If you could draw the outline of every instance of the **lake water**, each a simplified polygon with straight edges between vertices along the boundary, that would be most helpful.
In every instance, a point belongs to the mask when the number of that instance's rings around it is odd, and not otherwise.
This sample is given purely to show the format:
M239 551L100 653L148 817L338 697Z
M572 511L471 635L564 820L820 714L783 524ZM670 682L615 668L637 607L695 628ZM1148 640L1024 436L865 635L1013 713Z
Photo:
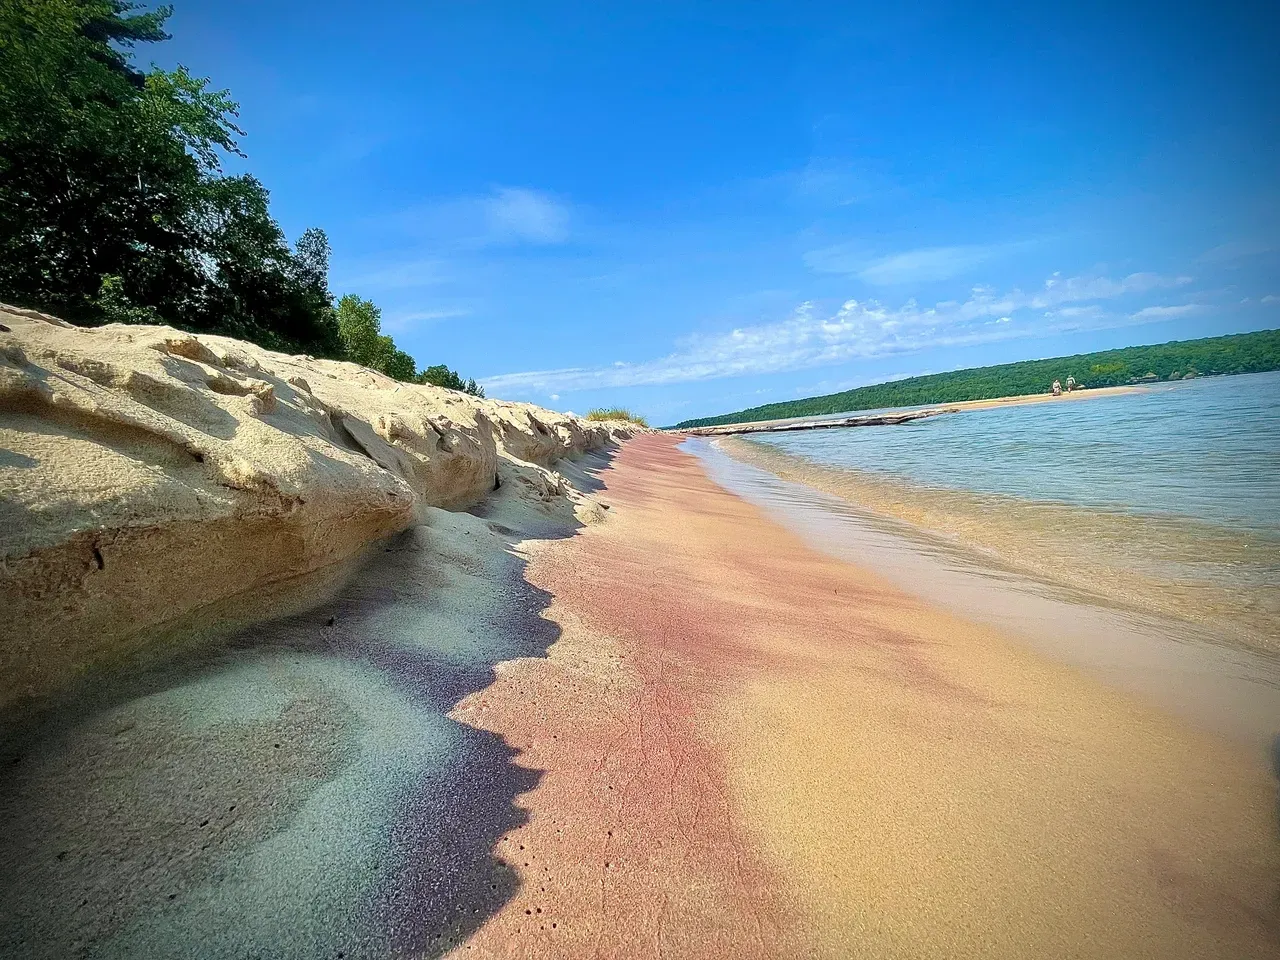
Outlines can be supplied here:
M831 467L867 471L920 484L1144 515L1188 517L1221 525L1246 527L1280 538L1280 372L1242 376L1207 378L1089 399L974 410L886 429L841 429L759 435L759 441Z
M720 483L763 505L816 542L849 559L875 567L910 590L1025 637L1046 651L1105 673L1122 685L1149 693L1225 732L1263 743L1280 728L1280 373L1188 381L1127 393L967 411L894 427L842 428L693 442Z

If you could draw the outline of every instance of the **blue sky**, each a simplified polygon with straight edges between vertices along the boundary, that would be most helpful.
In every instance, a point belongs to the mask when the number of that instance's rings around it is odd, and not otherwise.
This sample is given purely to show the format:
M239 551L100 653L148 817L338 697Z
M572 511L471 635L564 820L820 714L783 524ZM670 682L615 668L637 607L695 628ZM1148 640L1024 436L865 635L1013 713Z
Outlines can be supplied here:
M247 169L263 180L291 239L312 224L326 228L334 248L332 286L382 305L385 328L423 365L444 361L499 396L576 410L621 402L663 423L919 373L1094 349L1280 326L1280 61L1276 4L975 4L659 3L309 2L177 0L170 43L140 53L166 66L182 62L240 100Z

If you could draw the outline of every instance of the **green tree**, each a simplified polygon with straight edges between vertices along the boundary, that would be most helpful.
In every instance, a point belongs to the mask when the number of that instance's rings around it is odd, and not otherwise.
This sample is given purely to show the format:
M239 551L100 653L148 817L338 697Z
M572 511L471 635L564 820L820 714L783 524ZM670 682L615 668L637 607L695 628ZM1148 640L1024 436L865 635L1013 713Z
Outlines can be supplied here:
M442 363L425 368L418 376L418 382L461 391L471 395L483 398L485 395L483 387L479 386L474 379L463 380L457 372Z
M394 343L390 337L384 337L391 348L388 354L384 356L382 370L387 375L395 379L405 382L414 382L416 378L416 363L410 355L403 351L394 347Z
M131 50L137 44L163 41L170 7L145 12L126 0L5 0L0 5L0 291L0 298L49 310L78 323L162 321L192 330L228 333L280 349L307 350L332 356L340 347L325 278L319 276L317 250L312 244L294 254L269 212L267 191L252 177L223 177L218 158L239 152L236 102L184 69L139 71L133 66Z
M371 301L352 294L346 294L339 300L336 311L337 323L345 358L353 362L375 369L380 369L388 338L381 335L381 310Z
M227 334L274 349L348 358L406 382L417 379L416 362L380 330L381 313L371 301L347 295L335 309L328 282L331 247L323 230L308 228L292 248L270 212L268 190L252 175L224 176L220 158L240 154L237 103L185 69L139 71L132 62L133 47L167 40L168 5L149 12L129 0L0 0L0 299L48 310L76 323L168 323L189 330ZM459 389L482 395L480 387L448 370Z
M417 377L415 360L396 346L392 337L381 334L381 310L371 301L349 293L339 300L336 313L337 325L345 358L405 382L414 381Z

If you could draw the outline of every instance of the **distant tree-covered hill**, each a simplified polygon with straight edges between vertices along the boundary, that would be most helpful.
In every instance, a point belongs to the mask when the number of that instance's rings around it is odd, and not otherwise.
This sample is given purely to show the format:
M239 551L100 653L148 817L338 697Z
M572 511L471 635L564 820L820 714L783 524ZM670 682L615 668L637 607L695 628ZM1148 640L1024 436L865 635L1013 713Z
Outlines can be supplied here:
M1065 385L1068 375L1087 388L1199 376L1261 372L1280 369L1280 329L1260 332L1125 348L1052 359L1025 361L909 378L818 397L769 404L729 414L683 421L675 427L684 428L833 414L863 410L1047 393L1056 379Z

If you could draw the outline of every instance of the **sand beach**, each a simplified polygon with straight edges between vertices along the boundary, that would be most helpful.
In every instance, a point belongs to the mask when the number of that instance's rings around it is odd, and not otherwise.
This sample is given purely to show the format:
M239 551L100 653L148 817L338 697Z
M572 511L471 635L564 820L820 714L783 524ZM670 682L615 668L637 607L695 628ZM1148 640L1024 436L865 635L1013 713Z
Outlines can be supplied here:
M0 960L1280 960L1280 56L1280 3L1076 8L819 4L230 3L201 0L0 0Z

